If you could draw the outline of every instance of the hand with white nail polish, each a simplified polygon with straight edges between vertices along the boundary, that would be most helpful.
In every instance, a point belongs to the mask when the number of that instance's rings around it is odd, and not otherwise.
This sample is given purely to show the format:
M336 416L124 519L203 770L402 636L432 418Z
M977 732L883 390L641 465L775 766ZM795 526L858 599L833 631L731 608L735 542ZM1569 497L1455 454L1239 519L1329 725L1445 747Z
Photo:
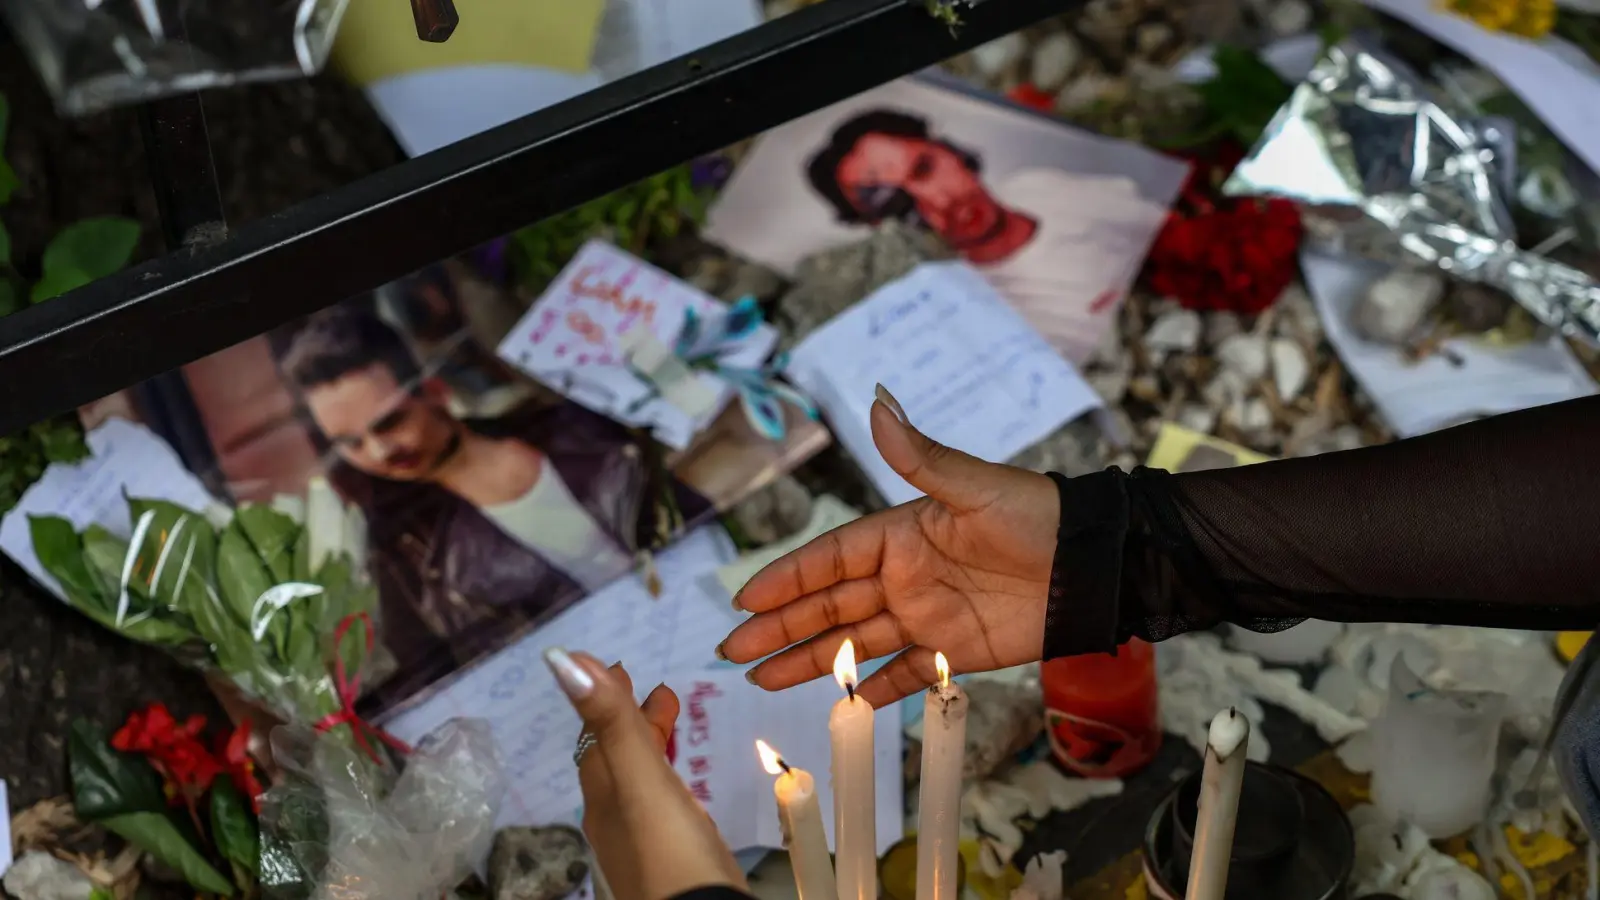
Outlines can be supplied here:
M851 638L861 659L899 655L860 684L858 693L879 707L923 689L935 680L934 653L942 650L956 673L997 669L1038 660L1042 654L1047 598L1060 511L1059 491L1048 476L1009 466L989 463L935 443L908 424L898 402L880 386L870 414L874 440L884 462L927 496L843 525L768 565L741 590L734 605L755 615L735 629L717 650L724 659L745 664L777 653L748 672L750 681L768 690L780 690L829 674L841 642Z
M678 697L664 685L656 687L641 705L636 705L631 680L620 664L608 668L593 657L556 648L545 652L546 662L582 719L585 732L594 740L582 754L578 773L584 801L583 829L614 900L667 900L698 888L721 888L748 891L744 875L708 814L668 763L665 755L679 709Z

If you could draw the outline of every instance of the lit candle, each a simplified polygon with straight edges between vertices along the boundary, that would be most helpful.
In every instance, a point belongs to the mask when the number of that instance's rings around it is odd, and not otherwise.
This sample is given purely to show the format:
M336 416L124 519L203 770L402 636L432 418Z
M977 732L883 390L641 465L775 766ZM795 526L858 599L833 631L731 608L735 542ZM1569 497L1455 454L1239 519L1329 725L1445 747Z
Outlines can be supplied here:
M839 900L878 900L875 819L874 736L874 711L870 704L855 694L857 672L853 643L847 639L841 645L834 664L834 676L847 696L834 705L829 722L835 831L835 862Z
M1201 784L1197 805L1198 809L1187 889L1184 896L1188 900L1222 900L1226 886L1239 803L1245 771L1249 728L1248 720L1232 708L1216 715L1210 726Z
M758 740L757 750L765 769L776 777L774 791L777 802L783 839L795 877L800 900L837 900L833 867L829 854L819 805L812 776L803 770L789 766L770 745Z
M948 661L942 653L936 653L936 666L939 682L928 690L925 699L917 842L918 860L916 887L917 900L957 900L959 893L958 875L960 807L968 700L963 690L951 681Z

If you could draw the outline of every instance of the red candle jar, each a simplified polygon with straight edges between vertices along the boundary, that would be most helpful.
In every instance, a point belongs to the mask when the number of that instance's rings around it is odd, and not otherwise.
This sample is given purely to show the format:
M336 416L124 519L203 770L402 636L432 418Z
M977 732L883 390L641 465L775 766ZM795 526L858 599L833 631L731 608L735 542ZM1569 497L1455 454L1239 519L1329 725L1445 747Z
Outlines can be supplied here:
M1145 766L1154 758L1162 741L1154 651L1152 645L1134 638L1119 648L1115 654L1089 654L1043 662L1041 674L1048 737L1055 758L1068 770L1086 777L1120 778Z

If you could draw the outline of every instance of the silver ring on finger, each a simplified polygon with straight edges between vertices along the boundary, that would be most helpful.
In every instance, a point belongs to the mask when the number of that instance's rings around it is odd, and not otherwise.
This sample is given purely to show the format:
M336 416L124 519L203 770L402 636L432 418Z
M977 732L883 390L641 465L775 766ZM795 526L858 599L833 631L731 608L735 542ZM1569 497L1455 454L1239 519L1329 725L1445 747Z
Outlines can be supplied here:
M588 751L597 743L597 739L595 735L586 731L579 736L572 759L575 766L580 766L583 758Z

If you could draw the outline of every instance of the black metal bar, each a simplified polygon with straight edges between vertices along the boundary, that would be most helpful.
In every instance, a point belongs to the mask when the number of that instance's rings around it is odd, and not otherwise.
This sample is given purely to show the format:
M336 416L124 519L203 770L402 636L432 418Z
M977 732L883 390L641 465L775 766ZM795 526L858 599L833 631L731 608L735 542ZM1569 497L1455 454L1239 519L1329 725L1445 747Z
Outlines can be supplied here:
M826 0L724 41L390 169L241 229L221 245L197 245L0 319L0 434L187 362L674 165L810 112L1067 9L1081 0L990 0L961 11L964 23L954 30L929 14L925 0Z
M153 101L141 108L141 125L152 185L160 215L166 247L171 253L196 244L215 243L226 236L225 213L207 131L203 101L198 92ZM226 487L219 469L215 451L185 378L177 369L156 374L131 388L146 422L172 446L188 470L197 474L213 492L226 497Z

